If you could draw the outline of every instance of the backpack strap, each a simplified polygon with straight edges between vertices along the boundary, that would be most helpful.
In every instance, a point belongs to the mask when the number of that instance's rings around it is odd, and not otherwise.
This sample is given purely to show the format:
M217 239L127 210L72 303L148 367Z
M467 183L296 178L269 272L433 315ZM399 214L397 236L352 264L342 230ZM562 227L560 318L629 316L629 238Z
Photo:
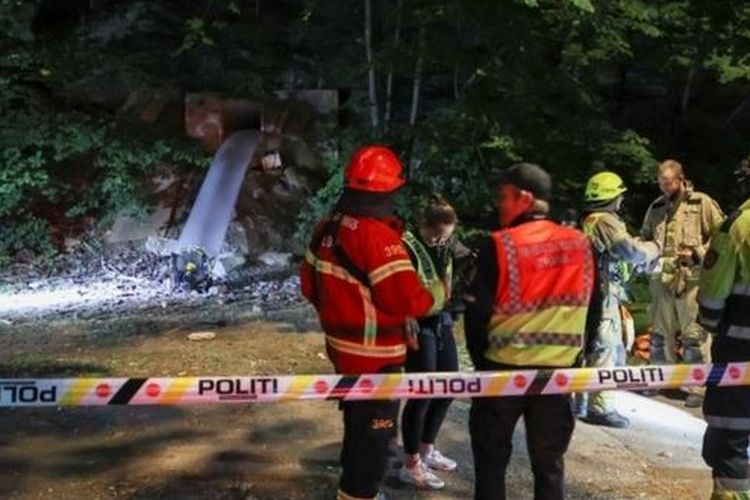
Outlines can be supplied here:
M343 215L337 212L330 215L328 222L324 225L322 229L313 239L310 246L313 251L319 250L325 240L329 237L332 242L331 249L336 259L339 263L347 272L364 286L368 288L371 286L368 275L363 271L357 267L342 247L340 242L339 233Z

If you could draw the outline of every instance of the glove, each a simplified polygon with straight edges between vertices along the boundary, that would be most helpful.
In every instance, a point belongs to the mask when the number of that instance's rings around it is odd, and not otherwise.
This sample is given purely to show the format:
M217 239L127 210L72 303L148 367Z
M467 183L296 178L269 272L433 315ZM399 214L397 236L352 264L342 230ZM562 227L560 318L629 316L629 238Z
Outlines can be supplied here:
M406 342L409 348L418 352L419 348L419 344L418 335L420 331L420 326L416 319L412 317L407 317L405 321L404 329L406 337Z
M647 267L653 267L655 261L659 258L661 253L659 247L656 243L652 242L644 242L646 257L644 264Z

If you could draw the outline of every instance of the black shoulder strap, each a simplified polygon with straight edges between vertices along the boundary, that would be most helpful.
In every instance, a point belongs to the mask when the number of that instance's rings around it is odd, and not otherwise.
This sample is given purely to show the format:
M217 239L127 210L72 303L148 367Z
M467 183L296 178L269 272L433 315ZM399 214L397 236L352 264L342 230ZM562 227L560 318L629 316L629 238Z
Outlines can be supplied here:
M338 235L341 226L340 222L342 218L341 214L337 214L333 217L336 221L331 236L333 240L332 250L336 258L345 270L364 286L368 288L370 287L369 275L357 267L344 250L340 243Z
M311 249L315 251L319 250L326 237L330 237L332 241L331 249L336 259L345 270L365 287L370 287L370 282L367 273L358 268L344 250L340 243L339 232L343 215L339 213L335 213L330 216L329 220L320 232L311 242Z
M731 213L724 221L720 227L720 232L724 233L728 233L732 225L739 216L741 215L742 211L737 209Z

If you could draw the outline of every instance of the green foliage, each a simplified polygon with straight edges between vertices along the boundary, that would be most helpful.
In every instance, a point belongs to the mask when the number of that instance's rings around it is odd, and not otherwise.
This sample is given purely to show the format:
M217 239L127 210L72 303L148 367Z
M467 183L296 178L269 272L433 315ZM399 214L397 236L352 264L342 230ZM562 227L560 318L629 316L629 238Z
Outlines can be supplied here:
M338 160L327 163L328 182L313 198L298 220L298 237L305 240L313 223L335 203L342 186L341 172L352 150L365 143L392 143L407 164L410 183L398 199L399 214L411 218L416 198L438 190L457 206L465 228L487 228L493 221L494 178L500 170L519 160L540 163L556 180L556 207L578 207L583 184L592 172L606 167L623 175L630 188L631 220L641 219L641 206L653 192L653 169L659 158L676 156L710 193L732 185L729 166L745 154L750 118L746 84L750 76L750 3L741 1L649 0L385 0L373 3L372 39L380 117L385 114L386 81L391 82L390 121L376 130L369 127L368 77L362 40L363 2L323 2L316 0L246 3L230 0L207 2L146 2L132 10L127 2L42 2L38 0L0 0L0 218L7 229L1 252L44 247L42 236L58 228L48 212L61 212L68 218L141 211L149 204L142 184L154 167L168 162L191 168L208 164L204 155L171 139L155 143L156 134L116 121L118 105L78 96L71 99L68 90L96 75L115 75L127 93L139 88L165 88L180 91L216 91L242 98L266 99L279 89L340 88L344 131L336 131ZM422 70L417 125L409 125L417 60ZM103 25L111 35L100 37Z
M438 192L444 195L456 208L465 222L476 223L493 211L494 187L493 183L502 168L521 159L515 139L500 124L489 117L478 114L467 108L455 107L436 111L430 115L420 134L421 147L418 151L419 161L410 172L410 187L413 197L425 193Z
M654 157L649 140L632 130L617 133L611 140L602 144L600 155L605 167L619 173L636 184L648 183L653 180L658 162Z
M295 237L304 247L307 243L316 224L322 217L333 209L343 190L344 184L344 177L343 173L345 164L338 160L331 159L325 162L326 170L329 176L328 180L325 184L307 203L305 207L301 210L296 223L297 227Z
M67 220L95 214L102 221L118 213L143 214L150 202L145 185L149 175L159 164L172 163L195 167L207 165L207 159L203 154L185 149L181 146L161 141L146 143L119 138L116 125L71 113L63 118L55 117L45 120L39 116L19 114L9 115L0 120L0 191L0 219L6 224L0 254L12 252L24 247L36 252L49 250L52 244L47 217L63 215Z
M0 265L8 263L13 255L23 250L32 251L37 255L44 256L55 254L55 249L50 239L51 228L47 222L37 218L33 218L14 224L6 230L0 233Z
M31 20L38 5L41 0L0 0L0 33L4 33L8 37L12 39L31 40L33 36L30 30Z
M294 236L298 243L304 248L309 240L316 223L333 209L344 190L344 171L351 155L363 141L359 136L356 130L337 131L336 141L339 153L336 157L326 158L323 163L326 172L327 180L323 186L306 203L297 217L296 225L297 229Z
M202 46L214 46L214 40L209 34L208 26L204 19L198 18L190 18L185 23L185 33L183 41L179 48L175 51L174 55L178 55Z
M750 80L750 56L746 54L738 56L731 54L713 54L706 62L707 67L716 71L719 76L721 83L729 83L738 80Z

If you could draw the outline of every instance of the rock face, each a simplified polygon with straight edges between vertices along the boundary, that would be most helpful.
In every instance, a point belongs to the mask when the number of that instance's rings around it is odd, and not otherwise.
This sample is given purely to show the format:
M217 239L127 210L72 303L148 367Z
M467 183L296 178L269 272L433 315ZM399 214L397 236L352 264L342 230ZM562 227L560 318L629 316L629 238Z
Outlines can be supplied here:
M185 95L185 129L188 136L198 139L206 149L216 151L225 139L238 130L249 129L259 130L262 110L261 105L242 99L228 99L214 93L194 93Z
M336 94L329 91L316 91L309 94L290 96L294 101L276 101L267 105L239 99L224 99L217 94L187 94L185 102L185 125L188 135L199 139L206 148L212 149L228 134L240 128L258 127L266 129L269 140L264 142L263 151L253 159L242 183L233 218L216 262L218 274L225 276L239 266L263 264L262 256L270 253L302 255L304 248L294 237L298 217L309 199L325 182L325 174L318 151L322 145L316 142L314 131L319 116L323 126L329 125L337 104ZM156 208L147 216L138 218L125 215L117 218L105 236L105 242L111 245L127 243L154 255L167 256L173 252L173 244L190 212L203 179L201 172L188 173L174 166L166 165L154 173L148 184L157 202ZM156 120L166 102L175 100L173 92L133 92L120 111L145 122ZM282 168L264 169L259 157L265 152L276 154L281 161Z
M237 205L238 222L244 227L247 238L250 259L256 259L267 251L288 252L300 254L304 251L294 237L297 217L307 201L319 185L320 181L298 167L290 166L277 176L257 171L251 171L246 177Z
M169 208L163 207L159 207L146 218L142 219L128 216L122 216L117 218L112 227L106 234L105 239L106 243L119 243L135 241L146 241L147 239L157 237L161 235L169 220L171 212Z
M244 179L236 207L236 220L244 230L247 248L241 253L253 260L270 251L285 253L301 253L300 245L293 238L298 215L311 195L322 185L324 178L320 157L313 149L317 121L329 122L338 106L337 92L333 91L312 91L307 93L279 96L289 98L265 104L239 99L226 99L217 94L203 93L187 95L185 101L186 130L189 135L200 140L207 149L217 149L225 137L239 129L257 127L270 138L263 148L268 152L279 154L283 169L264 170L255 157Z
M223 271L228 272L239 263L250 262L260 262L257 258L268 252L301 254L304 250L299 242L294 239L297 218L309 199L323 183L323 178L318 175L315 155L302 140L283 140L279 151L285 168L269 172L256 169L250 170L245 176L235 208L235 218L230 224L219 256L224 263ZM178 177L169 179L169 187L155 186L156 194L162 201L148 216L140 218L124 215L118 218L106 233L105 240L108 244L133 243L151 253L164 256L172 252L174 241L191 208L197 189L201 186L198 178L186 181ZM185 190L185 196L179 199L176 206L167 206L175 202L173 194L161 196L161 192L174 186L189 183L192 187Z

